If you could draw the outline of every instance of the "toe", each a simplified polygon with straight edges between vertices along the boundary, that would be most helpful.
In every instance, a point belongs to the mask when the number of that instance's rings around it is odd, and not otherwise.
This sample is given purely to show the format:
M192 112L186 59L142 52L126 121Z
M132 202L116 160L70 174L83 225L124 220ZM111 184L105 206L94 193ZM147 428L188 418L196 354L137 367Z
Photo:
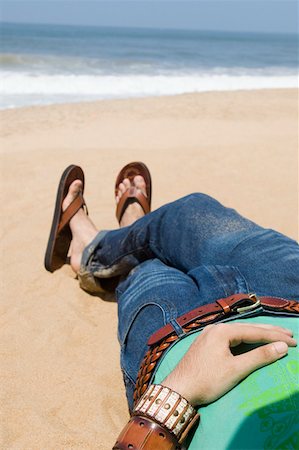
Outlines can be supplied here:
M68 207L75 199L78 195L83 189L83 185L82 181L78 179L78 180L73 181L69 187L68 193L63 201L62 206L62 210L65 211Z
M123 194L128 190L131 186L130 180L127 178L125 178L122 183L119 184L118 191L116 198L116 202L118 203Z
M69 194L77 196L79 192L83 191L82 190L83 184L81 180L76 180L70 185L68 193L69 196Z
M146 197L146 184L144 178L140 175L138 175L134 177L134 184L136 187L137 188L141 190Z
M121 197L122 193L123 195L126 190L126 188L124 184L125 183L120 183L119 185L119 189L118 196Z
M127 178L126 177L123 181L123 183L127 191L131 186L131 183L129 179Z

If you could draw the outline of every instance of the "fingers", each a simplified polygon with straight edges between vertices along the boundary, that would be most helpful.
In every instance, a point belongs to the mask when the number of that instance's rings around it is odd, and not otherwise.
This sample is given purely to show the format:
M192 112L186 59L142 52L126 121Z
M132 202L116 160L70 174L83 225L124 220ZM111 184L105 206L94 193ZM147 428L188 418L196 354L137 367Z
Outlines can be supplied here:
M241 355L234 357L235 363L235 372L238 377L238 382L255 370L264 366L272 363L276 361L286 355L288 351L288 346L286 342L281 341L277 341L257 348Z
M288 335L291 336L293 336L293 331L283 327L271 325L269 324L258 324L250 323L252 324L238 322L234 322L230 325L236 326L235 325L242 327L250 325L251 327L268 329L269 330L275 330L283 332Z
M278 341L284 341L287 345L292 346L296 346L297 343L296 340L291 337L293 333L287 332L283 328L274 326L264 327L265 326L260 327L254 326L250 324L243 324L242 326L238 325L236 326L232 325L230 328L225 331L226 335L229 340L230 347L234 347L242 343L250 344L257 343L266 343Z
M291 330L278 326L263 324L237 323L225 323L213 324L206 327L201 334L204 337L209 340L217 341L219 346L219 339L222 347L230 348L235 347L243 343L250 344L261 343L268 343L278 341L284 341L290 346L296 346L297 342L292 337L293 333Z
M281 327L262 324L258 326L251 324L239 324L239 326L235 326L228 330L229 334L230 346L233 347L242 343L252 344L253 343L264 343L266 344L238 356L234 356L235 372L240 380L255 370L271 363L281 358L286 355L288 351L288 347L293 347L297 345L296 340L292 338L292 332L289 330Z

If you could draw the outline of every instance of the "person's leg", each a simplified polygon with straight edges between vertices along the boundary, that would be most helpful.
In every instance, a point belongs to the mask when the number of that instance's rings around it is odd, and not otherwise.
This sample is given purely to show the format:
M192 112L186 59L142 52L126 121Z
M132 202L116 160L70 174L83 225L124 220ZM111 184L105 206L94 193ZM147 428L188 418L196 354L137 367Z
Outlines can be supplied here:
M133 403L133 393L140 364L147 350L147 340L152 334L167 323L171 323L175 328L178 335L182 334L182 330L176 322L176 318L193 308L201 304L201 300L197 286L192 279L178 270L165 265L156 258L143 263L131 271L130 275L119 283L116 292L118 304L118 315L119 319L118 336L121 348L121 365L130 409Z
M83 250L93 241L99 232L91 220L86 214L82 208L77 211L77 213L70 219L70 226L72 234L72 238L71 246L69 251L71 258L71 265L75 273L77 273L79 269ZM82 186L83 184L81 180L75 180L70 186L67 195L64 200L62 204L62 210L65 211L69 206L77 197L82 191Z
M252 290L261 295L271 295L299 299L299 247L296 242L272 230L266 230L241 216L235 211L225 207L215 200L203 194L193 194L169 204L137 220L143 214L139 206L135 204L130 205L124 216L124 225L132 224L121 229L98 234L96 229L82 209L71 219L70 226L73 234L71 263L73 268L77 273L81 262L79 277L83 288L92 292L103 291L100 285L103 279L126 274L134 267L147 259L158 258L166 264L174 267L190 275L206 294L207 300L212 301L230 292L236 278L239 274L248 290ZM80 189L80 182L74 182L64 203L71 201ZM140 176L136 181L137 187L144 190L144 180ZM121 187L123 193L130 186L127 179ZM112 288L116 286L112 279ZM222 286L221 294L218 287Z
M298 299L299 295L299 248L296 242L272 230L266 230L240 215L234 210L225 207L215 200L203 194L193 194L167 205L136 221L130 226L109 232L94 242L90 259L84 256L82 271L92 272L97 279L128 273L134 267L146 260L155 258L192 276L198 285L204 281L208 297L213 299L217 298L213 288L219 281L223 284L237 273L246 280L248 290L252 290L264 295L270 295ZM224 287L222 295L226 296L227 291ZM207 273L210 277L207 284Z
M250 287L258 296L269 296L280 297L299 301L299 247L298 243L275 231L270 229L266 229L255 235L249 236L234 247L229 256L230 265L237 266Z
M192 194L162 207L136 221L130 226L107 232L101 239L96 238L92 259L94 263L98 268L98 273L102 272L103 277L123 274L147 259L158 258L165 263L186 272L202 264L213 264L222 263L221 249L224 245L226 252L237 245L241 240L254 233L258 233L262 228L241 216L234 210L226 208L214 199L204 194ZM225 244L227 236L231 237L229 250Z

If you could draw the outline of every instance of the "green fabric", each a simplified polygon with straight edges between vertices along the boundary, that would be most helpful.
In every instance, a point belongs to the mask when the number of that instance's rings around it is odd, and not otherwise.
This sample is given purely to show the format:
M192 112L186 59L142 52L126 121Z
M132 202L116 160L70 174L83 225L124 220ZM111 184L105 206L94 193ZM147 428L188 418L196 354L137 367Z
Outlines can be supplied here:
M189 446L188 450L268 449L299 449L299 357L298 347L289 349L288 355L276 362L254 372L233 389L217 401L199 409L201 420ZM173 369L186 352L199 333L195 333L186 337L173 346L165 356L159 367L155 376L154 383L160 383ZM298 339L299 318L263 316L242 320L251 323L266 323L279 325L293 330L295 339Z

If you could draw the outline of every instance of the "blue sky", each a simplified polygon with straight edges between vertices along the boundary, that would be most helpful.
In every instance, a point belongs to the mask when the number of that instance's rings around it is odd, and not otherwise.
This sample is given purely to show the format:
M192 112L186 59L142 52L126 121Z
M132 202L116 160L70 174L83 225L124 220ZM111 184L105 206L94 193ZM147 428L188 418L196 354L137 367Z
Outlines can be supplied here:
M162 1L154 0L145 1L137 0L133 1L69 0L1 0L1 21L13 22L71 24L105 26L121 26L159 28L172 28L210 30L239 31L293 33L298 32L298 0L202 0L192 1L184 0L178 1L166 0Z

